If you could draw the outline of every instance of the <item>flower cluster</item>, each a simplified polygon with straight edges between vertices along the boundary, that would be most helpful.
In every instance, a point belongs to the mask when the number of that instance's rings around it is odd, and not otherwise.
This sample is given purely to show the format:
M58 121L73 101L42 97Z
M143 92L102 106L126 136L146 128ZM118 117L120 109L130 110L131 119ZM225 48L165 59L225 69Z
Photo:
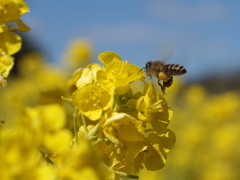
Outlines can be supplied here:
M106 166L110 167L114 170L131 174L135 174L144 167L148 170L157 170L162 168L166 161L166 154L173 146L175 142L175 136L173 132L167 128L172 115L172 110L168 107L166 102L159 92L155 90L150 80L148 84L145 81L144 72L139 72L140 67L129 63L128 61L122 61L120 56L113 52L107 51L99 54L99 60L103 63L103 67L98 64L91 64L83 68L78 69L73 75L72 80L77 89L72 93L72 101L75 106L82 122L77 138L75 138L75 142L86 138L92 141L103 157L103 161Z
M12 55L19 51L21 47L21 37L12 31L19 30L25 32L29 30L30 28L19 18L25 13L29 12L29 9L27 5L24 0L1 0L0 5L0 40L1 38L0 45L0 86L4 86L6 85L6 81L4 78L8 77L9 72L13 66L14 62L14 58L10 55ZM11 27L11 26L14 22L16 27Z

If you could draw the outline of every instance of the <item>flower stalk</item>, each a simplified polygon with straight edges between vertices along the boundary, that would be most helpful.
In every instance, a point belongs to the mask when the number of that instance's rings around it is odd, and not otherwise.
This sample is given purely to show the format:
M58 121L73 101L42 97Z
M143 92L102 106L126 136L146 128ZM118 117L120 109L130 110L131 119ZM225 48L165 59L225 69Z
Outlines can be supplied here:
M74 134L77 146L79 144L79 140L77 132L78 132L77 123L78 112L78 108L75 107L75 109L73 115L73 120Z
M129 174L122 172L118 171L114 171L116 175L124 178L138 179L139 179L139 176L133 174Z

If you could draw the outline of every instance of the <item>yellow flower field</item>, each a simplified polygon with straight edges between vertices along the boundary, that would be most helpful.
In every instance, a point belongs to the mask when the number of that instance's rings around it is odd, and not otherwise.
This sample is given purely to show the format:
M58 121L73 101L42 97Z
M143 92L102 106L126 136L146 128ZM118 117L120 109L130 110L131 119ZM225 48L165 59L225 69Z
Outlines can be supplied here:
M22 56L17 68L19 76L14 78L10 78L11 70L14 65L13 55L19 51L22 45L21 37L15 33L16 29L25 32L31 29L19 18L30 10L24 0L1 0L0 5L0 130L0 179L5 180L19 179L28 180L94 180L135 179L162 180L208 180L240 179L240 173L238 169L240 163L240 156L238 139L239 135L240 100L239 91L231 91L218 94L210 94L206 88L199 84L186 85L177 79L172 86L166 90L168 94L164 96L154 78L149 79L141 68L122 58L115 52L105 51L98 55L99 63L93 63L93 49L91 43L85 39L76 39L71 42L64 55L62 64L64 68L54 67L48 63L41 54L34 52ZM16 22L16 27L8 27L9 22Z

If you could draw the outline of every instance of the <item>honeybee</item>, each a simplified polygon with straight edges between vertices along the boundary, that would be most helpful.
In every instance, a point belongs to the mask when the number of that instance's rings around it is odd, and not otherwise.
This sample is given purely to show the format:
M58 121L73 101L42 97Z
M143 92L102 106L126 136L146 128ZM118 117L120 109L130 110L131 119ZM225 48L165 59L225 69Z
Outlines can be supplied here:
M151 77L153 76L157 77L158 81L158 85L160 86L163 93L163 94L167 94L165 92L166 87L170 87L172 85L173 81L173 76L186 74L185 73L188 71L181 65L175 64L167 64L161 61L151 61L147 62L144 68L141 68L145 70L147 76ZM162 85L161 82L161 81L163 81Z

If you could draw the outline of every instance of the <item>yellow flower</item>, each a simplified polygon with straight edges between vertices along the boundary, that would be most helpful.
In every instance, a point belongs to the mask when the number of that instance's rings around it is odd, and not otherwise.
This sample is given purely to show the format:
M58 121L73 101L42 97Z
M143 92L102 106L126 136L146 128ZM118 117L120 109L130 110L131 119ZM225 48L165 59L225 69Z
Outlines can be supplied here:
M0 33L7 31L8 31L8 27L5 23L1 24L0 22Z
M23 109L21 118L19 118L18 123L21 126L26 127L27 131L32 132L33 136L35 139L38 146L44 154L57 164L61 161L60 156L66 153L69 147L72 138L72 134L69 130L64 128L66 121L66 117L64 109L60 105L56 104L52 104L48 105L32 108L27 108Z
M151 81L148 83L150 83L146 92L144 96L141 96L138 100L136 106L137 111L138 109L138 118L142 120L149 120L149 115L152 114L159 112L160 112L164 109L162 108L163 100L161 99L161 95L157 92L156 91L153 86Z
M12 22L18 20L20 16L21 16L26 13L30 11L25 1L23 0L1 0L0 5L0 22Z
M93 47L89 40L78 38L76 39L75 39L70 42L66 52L63 59L64 59L64 64L67 64L67 68L68 67L71 69L85 66L86 64L91 62L93 58Z
M14 64L14 58L2 52L0 55L0 72L4 77L8 77L9 73L12 68Z
M101 75L102 79L105 79L105 83L107 80L109 83L113 83L116 89L116 92L120 95L121 95L127 92L130 88L130 84L134 81L139 80L143 75L142 73L138 73L140 69L138 66L132 64L128 64L128 61L121 61L121 57L115 53L109 51L105 51L98 56L100 60L106 67L104 71L104 76L103 74Z
M161 117L160 115L158 119L152 119L153 122L150 124L146 124L142 121L140 121L127 114L123 113L119 113L112 111L108 111L105 115L101 120L103 133L106 138L110 140L113 144L108 145L104 148L109 150L106 155L109 156L110 164L114 169L123 171L129 173L136 173L143 168L141 164L145 164L145 167L149 170L157 170L163 168L166 162L166 153L174 146L176 138L174 133L165 126L168 126L160 121Z
M8 55L3 52L2 53L0 48L0 86L1 86L5 87L7 84L7 80L6 82L5 78L8 77L9 73L12 68L14 64L14 58Z
M57 169L57 176L62 179L75 180L82 179L101 180L110 179L110 177L114 176L112 172L101 164L100 158L93 146L88 142L84 140L82 140L79 145L66 155L61 166Z
M3 52L9 55L11 55L19 51L20 49L22 44L21 37L15 33L11 32L2 32L4 33L0 33L0 48L1 52Z
M0 74L0 86L1 86L5 87L7 84L7 82L4 78L2 74Z
M105 65L106 67L111 61L115 60L117 60L121 61L121 57L117 54L113 52L109 51L105 51L98 56L98 57L101 63Z
M130 88L130 84L136 80L142 78L143 74L142 72L138 73L140 69L138 66L132 64L128 64L128 61L124 62L125 61L121 61L121 57L115 53L108 51L106 51L99 55L100 62L101 60L105 66L101 67L100 65L96 64L91 64L87 66L76 71L75 72L72 79L73 83L77 86L78 89L86 85L90 84L94 84L101 87L105 89L108 89L114 86L117 94L121 95L127 92Z
M26 32L30 30L30 27L25 24L21 19L17 19L19 20L16 20L16 24L17 24L19 30L23 32Z
M19 62L17 65L17 70L22 77L30 77L37 76L37 73L41 71L46 70L47 68L44 63L45 59L44 58L40 53L36 52L32 52L30 53L24 54L24 55L20 57ZM47 74L45 71L43 74Z
M99 59L104 65L91 64L84 68L75 71L72 80L78 89L72 95L73 104L79 109L80 114L84 115L90 120L94 121L98 120L99 122L92 122L83 120L82 125L78 132L80 141L85 137L95 144L102 156L104 163L115 170L127 173L132 173L136 174L139 170L144 168L143 165L149 170L157 170L162 168L166 162L166 153L172 148L175 143L175 136L173 132L167 128L172 116L172 112L163 97L155 89L150 80L149 85L144 81L144 74L140 67L128 63L128 61L122 61L120 56L113 52L107 51L99 54ZM75 137L74 142L77 142Z
M175 135L171 130L167 130L169 131L163 136L161 136L155 132L151 133L146 140L147 140L147 149L144 153L143 151L144 158L143 163L145 166L147 170L151 170L154 171L163 168L166 162L166 157L167 157L166 153L172 148L175 143L176 137L175 139ZM153 160L154 158L154 162Z
M31 131L29 131L23 127L16 126L10 130L5 129L1 130L0 142L0 151L1 151L0 155L1 161L0 166L1 178L6 180L11 179L34 179L38 180L49 179L53 176L53 172L51 166L45 166L39 165L39 161L41 156L37 146L38 144Z
M114 87L110 88L108 91L98 86L94 85L87 85L75 91L72 96L73 102L76 107L80 110L80 112L91 120L98 120L102 115L103 111L104 111L110 108L113 104L113 93Z
M73 83L75 84L78 89L86 85L93 84L97 81L96 76L97 76L97 72L102 69L100 65L98 64L91 64L87 66L85 67L87 68L81 68L75 71L72 78Z
M102 120L105 121L102 126L103 130L104 133L107 138L114 143L122 145L122 141L139 141L143 140L144 136L144 134L143 136L144 130L142 126L142 122L137 120L131 116L125 113L120 113L112 111L108 111Z

